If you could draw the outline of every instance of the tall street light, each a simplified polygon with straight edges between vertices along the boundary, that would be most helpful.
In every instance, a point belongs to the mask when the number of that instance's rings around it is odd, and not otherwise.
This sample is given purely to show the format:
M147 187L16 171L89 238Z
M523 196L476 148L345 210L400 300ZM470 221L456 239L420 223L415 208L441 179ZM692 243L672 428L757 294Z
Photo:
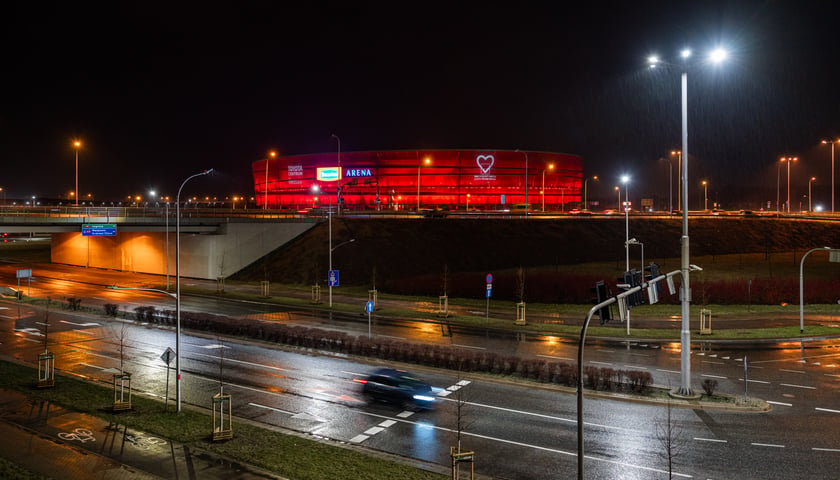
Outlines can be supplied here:
M708 205L707 207L708 202L708 198L707 191L708 183L705 179L700 183L703 185L704 189L704 211L708 211Z
M176 412L181 413L181 364L180 360L181 356L180 342L181 336L180 309L180 239L180 194L185 184L190 180L199 176L207 175L213 172L212 168L193 175L184 180L178 190L176 198L176 292L175 296L176 304L176 406Z
M78 186L78 156L79 150L81 146L81 141L75 140L73 144L75 151L75 189L74 193L75 201L75 206L79 207L78 206L79 191Z
M554 163L548 164L547 168L544 168L542 172L542 188L541 192L542 200L542 212L545 212L545 174L546 170L553 170L554 168L554 164L552 164ZM526 206L527 204L527 195L526 197Z
M629 194L628 192L629 176L624 174L621 178L621 182L625 185L625 201L623 206L625 213L625 233L626 267L625 271L629 271L629 235Z
M590 178L586 178L584 182L584 210L588 210L588 204L587 193L588 193L587 189L587 185L588 181ZM594 181L599 181L598 176L592 176L591 179Z
M331 138L336 139L337 143L337 166L339 171L338 176L338 184L336 192L337 208L337 213L341 216L341 181L343 177L341 167L341 156L340 139L336 134L331 134Z
M785 211L790 214L790 167L791 163L798 161L798 157L783 157L780 159L780 163L787 163L787 193L786 206ZM778 179L776 184L778 185ZM778 186L777 190L778 193Z
M835 206L835 174L834 147L835 143L840 143L840 139L835 140L822 140L821 143L824 144L831 144L831 210L833 214L835 210L834 204Z
M811 188L811 183L816 180L816 177L812 177L809 179L808 188L808 204L809 208L808 209L809 213L812 212Z
M419 213L420 207L420 178L421 168L424 164L428 167L431 163L431 159L427 156L422 163L418 164L417 177L417 210Z
M677 210L680 211L682 210L681 203L682 179L681 175L682 169L682 151L671 151L671 156L677 156L678 160L678 183L677 181L678 189L678 206Z
M682 144L681 163L682 167L681 180L682 190L681 195L682 205L686 207L682 211L681 266L681 341L681 383L679 389L675 392L676 396L693 397L694 394L690 384L690 313L689 309L691 300L690 279L690 255L688 225L688 112L687 78L688 61L691 56L691 50L685 48L679 53L683 61L679 66L681 70L681 118ZM715 64L720 63L727 58L727 52L719 48L712 51L709 57L709 61ZM662 62L657 57L651 56L648 63L653 67Z
M268 180L269 164L269 160L276 157L276 152L273 150L269 152L267 159L266 157L265 171L264 194L264 210L268 210Z
M614 190L618 193L618 204L617 208L620 212L621 204L621 194L620 187L618 186L614 186Z

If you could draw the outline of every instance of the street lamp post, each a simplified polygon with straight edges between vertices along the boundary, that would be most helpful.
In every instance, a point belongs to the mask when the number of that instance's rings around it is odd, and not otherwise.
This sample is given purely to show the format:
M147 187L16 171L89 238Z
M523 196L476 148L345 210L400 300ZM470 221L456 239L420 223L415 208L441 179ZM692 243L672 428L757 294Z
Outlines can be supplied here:
M682 144L681 163L682 167L681 180L682 190L681 194L682 205L686 206L682 213L681 264L680 270L682 279L680 296L681 300L681 383L679 389L674 393L678 396L690 397L694 396L690 383L690 321L690 314L689 310L691 298L690 281L690 255L688 227L688 119L687 82L687 64L683 63L681 67L681 120ZM728 53L724 50L719 48L711 52L709 58L712 63L719 63L726 59ZM680 54L685 63L690 57L692 52L688 49L683 49ZM649 57L650 66L655 66L660 60L656 57Z
M808 204L809 208L808 209L809 213L813 211L812 209L811 190L811 183L816 180L816 177L812 177L809 179L808 188Z
M629 271L629 243L628 245L629 237L629 205L623 205L625 213L625 239L626 261L626 267L625 271ZM621 181L625 186L625 204L629 204L629 195L628 190L629 176L625 175L621 177Z
M790 166L792 162L798 161L798 157L781 157L780 159L779 168L783 162L787 164L787 193L786 206L783 210L790 214ZM777 169L777 202L778 204L779 176L779 169Z
M704 188L704 211L708 211L708 205L707 207L708 201L708 197L707 193L708 181L704 180L701 182Z
M546 168L544 168L542 172L542 188L541 192L542 200L542 212L545 212L545 176ZM554 164L552 163L547 166L548 171L549 170L553 170L554 168ZM526 205L527 203L527 195L526 197Z
M185 184L190 180L196 177L206 175L212 173L212 168L193 175L184 180L179 188L176 198L176 292L175 296L176 304L176 406L177 413L181 413L181 364L180 360L181 356L180 342L181 336L180 309L180 206L180 194Z
M834 186L835 178L835 174L834 147L835 143L840 143L840 139L836 140L822 140L821 143L824 144L831 144L831 210L833 214L835 210L834 206L835 204L835 184Z
M337 142L337 164L339 172L338 173L338 184L336 193L337 205L337 213L341 216L341 181L343 177L341 167L341 158L340 151L341 153L340 143L340 139L336 134L331 134L331 138L335 138Z
M681 202L682 194L681 196L682 186L681 176L682 168L682 151L671 151L671 156L678 156L678 183L677 181L678 189L678 211L681 211Z
M584 210L588 210L588 185L587 185L589 178L586 178L584 182ZM590 178L594 180L594 181L598 181L598 176L593 176Z
M614 190L618 193L618 204L617 209L620 210L621 206L621 194L620 187L618 186L614 186Z
M425 162L426 167L431 164L431 158L425 158L423 163L418 164L417 177L417 211L420 212L420 176L421 168Z
M78 158L79 148L81 147L81 143L79 140L75 140L73 144L75 151L75 189L74 193L75 201L75 206L79 207L78 206L79 191L78 186Z
M265 170L264 195L264 210L268 210L268 181L269 163L269 159L276 158L276 152L272 150L266 159Z

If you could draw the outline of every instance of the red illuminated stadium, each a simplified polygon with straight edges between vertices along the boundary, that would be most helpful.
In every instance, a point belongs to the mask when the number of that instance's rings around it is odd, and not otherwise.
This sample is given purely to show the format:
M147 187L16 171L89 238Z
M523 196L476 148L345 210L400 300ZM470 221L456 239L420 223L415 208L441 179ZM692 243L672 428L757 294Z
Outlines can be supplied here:
M533 210L559 210L571 206L578 206L581 201L582 158L577 155L532 151L488 150L413 150L395 151L341 152L339 162L338 153L328 153L269 158L252 163L256 204L270 208L289 208L326 207L337 204L339 187L344 209L381 209L406 210L447 207L453 209L484 209L523 208L527 200Z

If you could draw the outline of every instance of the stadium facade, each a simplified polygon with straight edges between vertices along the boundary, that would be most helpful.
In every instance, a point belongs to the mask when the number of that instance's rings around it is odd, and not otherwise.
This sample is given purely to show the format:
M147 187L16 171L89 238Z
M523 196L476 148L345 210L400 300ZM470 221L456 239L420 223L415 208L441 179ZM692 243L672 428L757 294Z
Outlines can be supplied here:
M383 209L404 210L447 208L454 210L523 208L527 198L532 210L559 210L579 206L581 199L582 177L582 157L571 154L531 151L489 150L406 150L327 153L271 157L252 163L256 203L260 208L267 204L270 209L297 209L335 206L340 198L344 209L372 210Z

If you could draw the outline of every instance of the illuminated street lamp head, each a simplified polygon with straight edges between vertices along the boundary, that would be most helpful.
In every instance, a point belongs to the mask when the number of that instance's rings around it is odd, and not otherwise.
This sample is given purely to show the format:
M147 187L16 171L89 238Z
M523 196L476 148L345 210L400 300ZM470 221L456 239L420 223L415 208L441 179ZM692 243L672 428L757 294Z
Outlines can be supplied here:
M317 194L318 193L320 192L320 188L319 185L316 184L311 187L312 192Z
M552 163L553 164L549 164L548 167L549 170L553 170L554 168L554 164Z
M680 56L681 58L686 59L690 57L692 53L690 49L686 48L685 47L682 51L681 49Z
M623 175L621 178L621 182L624 184L626 184L629 182L630 178L628 175Z
M658 64L660 63L660 59L655 55L650 55L647 60L650 67L653 68Z
M430 165L431 163L431 158L427 157L424 160L425 165Z
M704 186L708 185L707 184L707 181L705 180L704 180L700 183Z
M714 63L720 63L728 58L728 52L721 48L716 48L711 52L709 56L710 60Z
M271 158L275 158L276 156L276 152L272 150L270 151L269 152L269 157Z
M81 142L79 140L75 140L73 143L74 147L77 149L81 147Z

